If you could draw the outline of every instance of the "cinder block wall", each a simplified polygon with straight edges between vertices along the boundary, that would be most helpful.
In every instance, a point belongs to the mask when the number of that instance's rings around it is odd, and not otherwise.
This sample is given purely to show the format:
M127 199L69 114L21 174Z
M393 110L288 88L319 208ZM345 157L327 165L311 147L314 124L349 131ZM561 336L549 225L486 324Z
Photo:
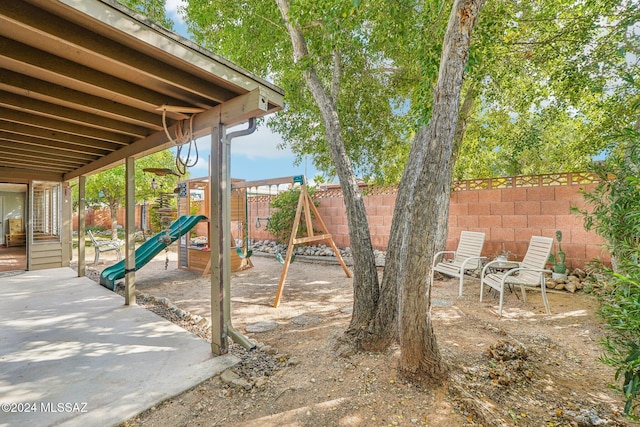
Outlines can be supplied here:
M89 208L85 214L85 222L86 226L100 226L110 230L112 224L110 210L106 208L102 209L95 209ZM124 227L126 224L126 212L125 208L120 208L117 215L117 223ZM135 220L136 226L141 223L141 206L136 204L135 213ZM72 218L73 224L73 230L78 230L78 215L75 211Z
M605 262L610 262L610 255L602 249L602 239L593 232L585 232L582 218L570 212L571 206L585 206L579 189L591 190L596 184L577 184L461 190L459 184L456 191L452 192L450 208L447 249L454 250L457 246L460 233L465 230L486 232L483 256L493 257L504 249L514 254L511 259L522 260L532 235L555 237L556 229L563 232L563 249L567 255L567 263L570 268L583 268L587 262L594 258L599 258ZM396 196L394 186L364 190L364 198L374 249L386 250L388 242ZM334 240L339 247L349 247L348 229L344 204L340 190L333 188L326 191L319 191L315 194L320 202L318 209ZM268 198L264 197L258 202L250 201L249 213L250 237L257 240L274 239L264 229L264 220L262 228L255 228L255 217L258 212L261 217L269 217Z
M602 240L596 233L584 231L583 218L570 212L571 206L583 207L584 203L579 188L591 189L595 184L584 185L556 186L530 188L509 188L486 190L457 191L452 194L449 219L449 233L447 248L455 249L461 231L465 230L486 232L486 240L483 252L484 256L493 257L504 249L515 255L517 260L521 260L526 252L530 238L534 235L554 237L556 230L561 230L563 234L562 246L567 256L567 263L570 268L582 267L593 258L599 258L606 262L610 261L610 255L602 250Z
M521 260L525 253L532 235L555 237L555 230L563 230L563 249L567 255L567 263L571 268L582 267L593 258L599 258L605 262L610 262L610 255L603 250L601 238L593 232L586 232L583 227L583 219L569 212L571 206L585 206L579 189L591 190L597 184L584 182L585 174L556 174L546 181L549 176L517 177L488 180L476 180L456 183L451 197L447 249L452 250L456 248L461 231L465 230L486 232L486 238L483 255L491 258L504 249L515 255L517 260ZM396 196L396 187L363 188L364 199L374 249L386 250L388 242ZM350 245L345 207L340 189L335 187L315 192L320 203L318 210L338 247L346 247ZM248 221L250 238L256 240L274 240L272 236L265 230L266 220L262 219L258 228L257 218L268 218L271 214L269 207L270 196L249 197ZM87 225L102 225L108 228L111 224L109 211L87 211ZM198 230L199 234L206 235L206 230ZM118 222L124 226L124 216ZM73 225L77 230L77 216ZM139 223L139 210L135 219Z

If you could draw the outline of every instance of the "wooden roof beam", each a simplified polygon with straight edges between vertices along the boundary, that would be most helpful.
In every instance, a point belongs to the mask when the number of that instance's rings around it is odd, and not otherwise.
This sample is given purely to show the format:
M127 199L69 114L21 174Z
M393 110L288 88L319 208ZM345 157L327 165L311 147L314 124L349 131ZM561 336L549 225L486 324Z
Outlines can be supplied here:
M34 171L29 169L25 169L9 167L0 167L0 181L10 183L29 183L34 176ZM37 174L38 179L43 181L62 182L63 175L60 173L45 171L39 171Z
M78 91L20 74L4 69L0 69L0 89L5 91L51 103L55 103L70 108L127 122L136 125L157 130L162 130L160 115L154 112L149 112Z
M221 123L229 127L246 122L251 118L258 118L278 109L283 105L283 95L271 100L260 87L250 92L239 96L225 103L195 115L193 122L194 139L209 134L214 123ZM129 157L141 157L151 152L155 152L173 146L171 142L167 141L167 137L164 132L158 132L144 139L138 141L72 172L65 174L64 179L70 180L82 175L98 172L118 163ZM169 129L170 135L175 135L176 124Z

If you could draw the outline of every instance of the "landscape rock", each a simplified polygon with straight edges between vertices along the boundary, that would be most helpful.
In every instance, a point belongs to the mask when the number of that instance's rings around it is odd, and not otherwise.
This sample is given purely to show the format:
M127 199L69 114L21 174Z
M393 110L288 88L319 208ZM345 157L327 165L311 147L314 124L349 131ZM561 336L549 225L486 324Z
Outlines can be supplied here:
M248 381L242 378L236 373L230 369L226 369L228 370L223 371L220 377L221 381L226 384L242 388L246 390L250 390L252 388L252 384Z

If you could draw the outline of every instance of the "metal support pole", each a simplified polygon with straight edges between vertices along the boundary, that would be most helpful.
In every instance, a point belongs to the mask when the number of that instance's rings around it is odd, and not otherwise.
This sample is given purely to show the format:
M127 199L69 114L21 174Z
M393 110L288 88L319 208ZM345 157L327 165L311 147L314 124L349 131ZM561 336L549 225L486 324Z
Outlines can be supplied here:
M231 288L231 240L230 242L231 230L230 199L231 187L230 166L231 140L234 136L238 136L252 133L255 129L255 120L251 120L247 130L240 131L227 135L225 126L221 124L221 136L222 134L221 146L222 150L221 155L223 160L221 166L221 174L224 180L221 184L222 200L222 232L223 276L224 296L223 301L224 323L228 336L248 350L254 349L256 345L239 332L232 326L231 317L230 286Z
M135 161L133 157L127 157L126 160L126 215L126 224L125 228L126 234L125 259L125 305L136 305L135 288L135 269L136 265L135 248Z
M78 179L78 193L79 197L78 206L78 277L84 277L86 273L85 247L86 229L86 175L81 175Z

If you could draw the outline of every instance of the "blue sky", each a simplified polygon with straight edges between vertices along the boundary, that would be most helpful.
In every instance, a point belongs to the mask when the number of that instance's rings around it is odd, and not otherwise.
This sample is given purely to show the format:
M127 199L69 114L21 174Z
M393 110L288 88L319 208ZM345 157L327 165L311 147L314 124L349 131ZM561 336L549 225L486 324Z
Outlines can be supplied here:
M254 180L305 174L310 181L318 173L310 162L303 161L301 165L294 166L294 156L289 149L280 150L276 147L283 142L281 137L270 130L263 123L254 133L248 136L239 137L233 140L231 146L231 176L235 178L244 179L249 181ZM208 137L198 140L199 159L197 164L188 170L191 178L203 177L208 175L208 161L210 154L210 140ZM182 0L166 0L168 15L174 22L174 30L182 36L189 38L185 23L179 15L177 10ZM188 151L186 145L182 152Z

